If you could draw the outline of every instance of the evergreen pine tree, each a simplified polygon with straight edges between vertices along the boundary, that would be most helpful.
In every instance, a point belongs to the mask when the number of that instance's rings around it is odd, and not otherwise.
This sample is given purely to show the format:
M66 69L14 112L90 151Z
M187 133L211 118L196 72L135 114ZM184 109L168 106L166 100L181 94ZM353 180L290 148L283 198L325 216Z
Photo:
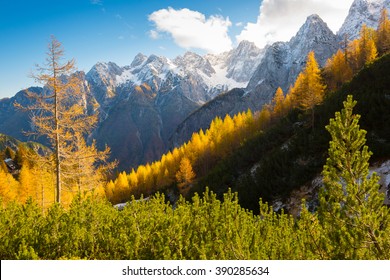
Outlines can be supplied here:
M371 153L365 145L366 141L365 137L366 131L362 130L358 124L360 117L352 112L356 102L349 96L344 103L344 110L336 113L335 118L330 120L330 124L326 128L331 135L329 151L329 156L324 167L323 174L324 187L320 194L319 216L327 235L326 247L330 258L345 259L367 259L371 258L380 259L389 257L389 222L390 215L389 211L384 205L384 195L379 192L378 178L376 174L369 175L369 161Z

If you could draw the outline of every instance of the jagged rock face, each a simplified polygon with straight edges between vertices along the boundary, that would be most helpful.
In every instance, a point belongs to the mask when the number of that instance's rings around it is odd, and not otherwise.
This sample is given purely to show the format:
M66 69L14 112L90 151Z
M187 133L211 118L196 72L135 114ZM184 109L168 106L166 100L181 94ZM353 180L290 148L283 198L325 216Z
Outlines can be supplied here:
M108 104L110 100L115 97L115 90L117 81L116 80L116 76L122 74L123 70L119 66L114 63L110 62L111 63L98 63L92 67L92 69L86 74L86 79L91 87L91 91L93 92L96 99L100 104Z
M223 53L219 55L206 55L206 57L212 64L216 68L222 69L226 69L226 77L230 78L239 83L243 83L239 87L245 87L254 72L259 64L266 50L257 48L255 44L251 42L246 41L242 41L236 48L228 52Z
M174 61L174 63L180 67L180 72L181 70L182 74L190 72L192 73L197 72L203 73L209 77L216 73L209 61L201 56L192 52L186 52L182 58L182 56L178 56Z
M148 57L145 55L141 53L138 53L134 59L130 66L130 68L137 68L137 67L142 65L147 59Z
M246 41L242 41L237 48L231 51L231 54L227 60L228 69L227 73L227 77L232 78L237 81L242 83L248 82L259 64L264 55L265 51L264 49L258 49L254 43ZM245 57L247 59L241 59Z
M249 83L247 89L253 97L254 101L259 102L263 101L268 102L272 99L277 87L281 87L286 92L291 85L293 85L297 76L302 70L305 65L307 56L310 51L314 51L317 60L320 66L324 66L328 58L332 56L339 48L338 39L318 15L313 15L308 17L305 23L294 37L289 42L283 43L279 42L272 45L268 48L264 57L261 63L256 70ZM259 106L261 106L265 103L260 103Z
M304 25L300 29L296 35L291 39L288 45L291 50L293 63L297 64L300 63L300 64L305 63L307 54L311 51L315 51L316 58L320 66L324 66L328 58L334 54L339 48L338 39L323 20L317 15L310 15L307 19Z
M261 109L264 104L269 103L272 99L276 90L280 86L286 92L290 86L294 83L297 76L305 65L307 55L310 51L314 51L318 62L322 67L326 62L326 60L334 54L339 47L338 39L318 15L313 15L308 17L305 23L294 37L288 42L278 42L266 48L265 53L262 57L245 90L239 92L235 90L230 91L213 100L198 110L188 118L178 128L171 140L172 145L179 145L186 141L191 137L192 131L196 131L209 125L211 120L218 116L224 117L227 114L235 114L242 111L246 111L249 107L253 111ZM209 108L218 108L210 111ZM234 102L234 106L232 106L231 102Z
M345 21L340 29L337 34L342 38L347 37L347 39L352 40L358 38L360 30L363 25L364 24L372 28L377 28L382 8L387 8L390 12L390 0L355 0L350 8L349 13Z

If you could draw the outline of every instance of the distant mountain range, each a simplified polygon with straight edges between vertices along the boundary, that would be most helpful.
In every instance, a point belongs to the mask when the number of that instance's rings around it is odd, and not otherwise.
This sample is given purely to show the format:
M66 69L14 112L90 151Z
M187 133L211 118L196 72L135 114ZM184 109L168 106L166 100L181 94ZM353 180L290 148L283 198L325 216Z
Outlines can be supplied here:
M210 54L203 56L190 52L171 60L167 58L154 55L146 56L140 53L134 59L129 66L121 67L112 62L95 64L88 73L80 73L84 80L84 84L82 101L90 113L98 109L100 116L98 126L90 137L95 138L99 147L111 146L112 158L119 159L119 170L127 170L140 164L156 160L167 150L188 140L194 131L207 128L211 120L218 116L235 113L249 109L258 110L265 104L271 101L277 87L281 86L284 91L293 83L304 65L307 54L313 50L319 63L323 66L328 58L335 53L344 37L356 38L363 23L375 28L377 24L382 7L390 8L390 0L355 0L345 21L338 34L334 34L318 15L311 15L293 38L288 42L278 42L259 50L253 43L243 41L233 50L217 55ZM32 130L28 113L16 111L12 104L16 101L22 104L30 102L25 95L25 91L20 91L13 98L0 99L0 133L4 133L24 141L29 139L22 132ZM41 93L43 88L32 88L36 93Z

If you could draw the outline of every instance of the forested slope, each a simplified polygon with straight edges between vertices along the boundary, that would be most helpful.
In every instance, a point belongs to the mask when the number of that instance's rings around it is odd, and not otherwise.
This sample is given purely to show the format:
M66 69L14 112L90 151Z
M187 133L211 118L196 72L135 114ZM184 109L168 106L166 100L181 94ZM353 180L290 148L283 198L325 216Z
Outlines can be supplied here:
M272 128L253 139L248 141L227 159L221 162L206 176L199 181L197 191L202 191L206 185L212 190L220 194L226 191L229 187L238 192L241 205L253 210L257 209L257 201L259 197L271 201L277 198L287 198L292 190L296 189L309 182L320 173L327 157L326 151L329 143L329 134L325 131L325 126L334 113L340 109L347 95L352 94L357 101L356 112L361 115L361 127L368 131L367 137L368 145L373 151L372 162L390 158L390 56L386 55L372 64L367 66L353 78L351 82L347 83L338 91L329 93L325 98L323 104L316 107L314 128L309 125L310 117L299 110L294 110Z

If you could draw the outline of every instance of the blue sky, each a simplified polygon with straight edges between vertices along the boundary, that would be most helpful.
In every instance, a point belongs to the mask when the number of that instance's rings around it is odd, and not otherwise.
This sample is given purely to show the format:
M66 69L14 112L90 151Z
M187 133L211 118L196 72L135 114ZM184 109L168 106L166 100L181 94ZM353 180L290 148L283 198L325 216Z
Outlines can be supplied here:
M66 58L75 58L79 70L88 71L97 61L112 61L121 66L130 64L136 53L163 55L172 58L189 50L200 53L225 51L236 45L241 40L257 41L257 45L261 46L276 40L288 40L304 22L304 18L312 13L335 15L335 11L340 12L339 19L345 14L352 0L338 1L326 1L332 4L323 4L318 0L266 0L262 6L262 0L179 0L175 1L161 0L136 1L126 0L38 0L32 1L10 0L2 0L0 6L0 98L12 96L18 91L36 83L28 76L34 69L34 65L43 63L50 36L54 35L64 46ZM284 24L282 18L289 20L288 28L275 28L275 21ZM290 31L278 37L272 29ZM275 15L275 7L284 7L279 17ZM264 34L273 34L266 41ZM306 8L302 10L302 2Z

